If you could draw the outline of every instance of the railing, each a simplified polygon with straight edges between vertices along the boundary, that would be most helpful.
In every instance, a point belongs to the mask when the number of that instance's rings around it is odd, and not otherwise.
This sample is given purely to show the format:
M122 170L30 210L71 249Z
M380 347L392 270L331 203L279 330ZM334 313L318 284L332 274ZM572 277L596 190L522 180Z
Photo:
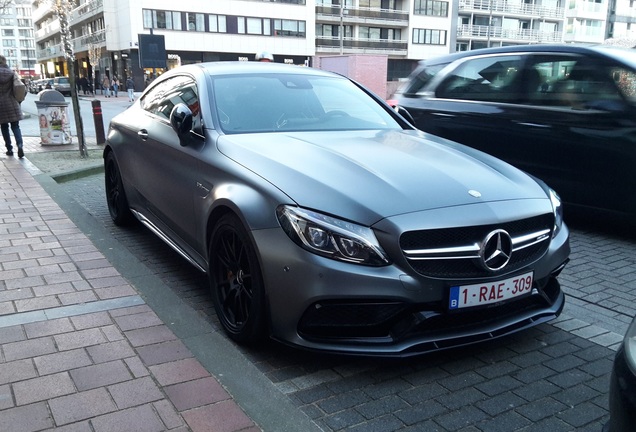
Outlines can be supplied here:
M494 27L474 25L463 25L458 27L457 34L457 38L488 38L502 40L507 40L529 42L539 42L543 43L550 42L563 42L562 35L560 32L548 32L539 30L517 29L506 29L499 27Z
M76 8L71 12L70 21L72 23L83 20L98 13L103 11L103 0L94 0L87 3L83 4Z
M397 24L408 25L409 14L407 11L387 9L383 9L360 7L350 7L348 6L343 9L343 21L350 22L357 22L362 23L370 21L383 21L392 22ZM329 6L317 5L316 10L317 18L328 19L331 21L340 20L341 10L339 6Z
M541 17L543 18L564 19L564 8L560 7L549 7L522 3L514 4L499 0L459 0L459 11L485 11L489 13L502 14Z
M400 40L375 39L361 38L347 38L341 39L337 37L316 36L316 49L319 51L328 51L332 52L340 49L341 43L344 50L354 50L357 52L384 52L396 55L405 55L408 47L408 42Z
M106 40L106 30L102 30L88 35L84 35L74 39L71 42L74 53L85 51L92 45L105 46ZM37 50L37 60L43 60L55 57L63 56L65 55L62 44L60 43L43 49Z

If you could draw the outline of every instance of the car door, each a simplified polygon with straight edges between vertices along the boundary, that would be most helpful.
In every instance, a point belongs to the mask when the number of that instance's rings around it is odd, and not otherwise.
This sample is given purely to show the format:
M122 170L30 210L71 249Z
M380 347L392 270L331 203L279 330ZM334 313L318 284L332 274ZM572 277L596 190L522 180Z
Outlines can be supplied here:
M515 132L519 115L515 105L521 98L521 90L519 84L523 63L523 56L518 54L496 54L462 59L445 68L432 78L419 97L411 97L405 100L407 110L412 116L417 127L423 130L476 148L504 159L512 156L522 148L519 142L509 142L504 137Z
M193 207L196 188L199 155L204 141L192 141L185 145L170 124L170 114L174 106L182 102L193 109L195 116L200 115L197 86L195 81L190 75L179 75L163 81L146 94L140 102L145 112L137 131L137 139L132 158L135 162L136 188L149 219L183 248L187 249L196 242L197 233Z
M433 82L431 96L417 99L418 108L411 111L417 126L422 129L479 149L504 160L542 179L561 194L567 203L626 212L636 211L633 195L636 177L630 174L636 161L636 146L634 101L621 92L617 83L621 79L634 83L632 70L580 53L557 53L544 54L522 53L517 55L501 54L464 59ZM503 66L507 71L505 79L492 73ZM633 83L623 87L633 88Z

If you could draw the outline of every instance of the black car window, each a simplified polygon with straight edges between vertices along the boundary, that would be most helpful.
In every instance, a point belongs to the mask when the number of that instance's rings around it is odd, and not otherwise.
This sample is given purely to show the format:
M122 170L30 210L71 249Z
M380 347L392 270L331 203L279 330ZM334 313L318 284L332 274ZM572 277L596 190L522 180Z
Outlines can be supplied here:
M192 112L194 117L194 127L200 126L200 105L195 81L190 76L180 75L163 81L155 86L145 95L141 102L143 109L164 119L169 120L171 112L175 105L182 103L188 106Z
M628 93L630 88L629 82L634 82L633 74L624 69L582 56L558 55L540 58L530 64L526 73L534 71L540 75L540 86L527 87L527 102L534 105L553 106L571 109L608 108L630 97ZM621 85L625 86L625 90L621 90Z
M440 98L495 102L517 102L521 96L520 80L522 67L522 57L518 55L502 55L500 56L492 56L469 59L463 62L445 77L436 90L436 97Z
M408 80L408 82L404 89L399 92L402 93L406 96L410 96L415 95L422 90L433 77L449 63L444 64L428 65L424 65L421 69L419 68L415 71L412 78Z

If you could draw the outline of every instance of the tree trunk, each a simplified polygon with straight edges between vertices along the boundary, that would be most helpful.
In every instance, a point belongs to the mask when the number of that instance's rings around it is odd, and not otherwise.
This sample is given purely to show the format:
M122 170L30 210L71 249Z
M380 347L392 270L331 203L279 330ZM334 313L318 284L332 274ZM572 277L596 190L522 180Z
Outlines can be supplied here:
M88 154L87 148L85 142L83 124L81 115L76 83L76 77L74 63L73 59L67 58L67 66L69 73L69 80L71 88L71 95L72 105L76 127L76 131L79 147L80 157L87 158Z

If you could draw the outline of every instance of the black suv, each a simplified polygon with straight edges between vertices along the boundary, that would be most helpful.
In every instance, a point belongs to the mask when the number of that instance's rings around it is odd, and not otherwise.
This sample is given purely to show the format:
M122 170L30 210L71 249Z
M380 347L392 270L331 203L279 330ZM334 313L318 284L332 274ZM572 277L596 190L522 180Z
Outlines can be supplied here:
M406 109L419 129L477 148L502 159L544 180L560 193L566 205L598 209L632 217L636 214L636 103L636 50L604 46L558 45L531 45L483 49L457 53L421 62L396 97L399 106Z

